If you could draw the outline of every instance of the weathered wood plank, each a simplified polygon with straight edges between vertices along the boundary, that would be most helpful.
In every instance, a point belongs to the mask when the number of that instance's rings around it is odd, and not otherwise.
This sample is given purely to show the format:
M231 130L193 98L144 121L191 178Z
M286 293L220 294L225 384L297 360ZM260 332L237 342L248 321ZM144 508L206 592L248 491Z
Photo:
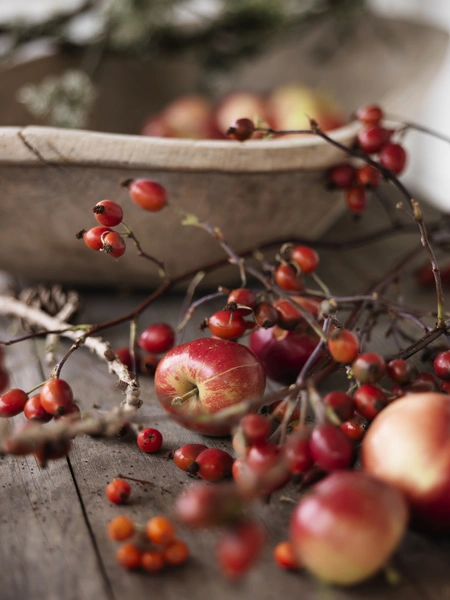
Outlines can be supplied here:
M6 457L0 458L0 498L1 506L0 529L0 596L2 600L37 599L58 600L79 600L83 598L95 598L99 600L109 600L113 597L109 586L99 567L99 559L93 545L68 463L65 459L51 463L47 469L40 469L33 456L22 458ZM30 389L42 379L42 373L33 342L28 342L8 349L6 363L11 375L12 386ZM1 338L5 335L4 327L0 326ZM16 417L14 426L24 418Z

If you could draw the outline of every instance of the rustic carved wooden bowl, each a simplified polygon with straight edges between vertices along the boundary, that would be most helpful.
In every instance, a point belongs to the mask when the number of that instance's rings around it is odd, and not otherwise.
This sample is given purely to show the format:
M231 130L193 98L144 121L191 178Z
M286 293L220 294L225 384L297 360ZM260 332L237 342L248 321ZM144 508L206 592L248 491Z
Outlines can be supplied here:
M148 252L164 260L172 275L222 256L221 248L202 231L181 225L178 217L169 209L156 214L143 212L129 200L127 192L118 185L124 179L144 176L154 178L166 186L172 203L220 228L232 246L239 250L277 237L304 236L312 240L324 234L345 208L341 195L325 191L324 171L344 158L340 150L313 136L249 142L177 140L39 127L13 127L0 127L0 237L1 241L0 268L29 278L81 283L155 286L159 280L156 270L136 256L132 248L117 262L103 254L90 251L74 237L76 231L96 225L90 208L104 197L113 199L123 204L126 219ZM325 82L352 108L365 101L380 101L392 112L412 117L447 47L447 35L425 26L389 22L389 32L395 36L397 51L375 33L367 32L346 43L319 72L316 66L298 60L306 40L291 40L238 72L228 87L238 89L245 81L258 92L288 80L297 80L308 84ZM0 73L0 86L5 92L2 108L11 125L24 123L24 113L14 112L12 90L46 72L41 60ZM102 120L101 99L105 97L105 115L108 111L108 99L117 94L125 112L127 85L120 90L116 81L128 63L110 63L105 70L109 75L102 83L100 101L92 127L103 130L114 125ZM352 144L359 126L353 122L331 133L342 144ZM230 284L239 278L235 267L216 278L206 279L207 285ZM166 63L165 72L173 94L178 66ZM180 93L186 92L186 80L180 76ZM159 63L153 69L160 74L162 67Z

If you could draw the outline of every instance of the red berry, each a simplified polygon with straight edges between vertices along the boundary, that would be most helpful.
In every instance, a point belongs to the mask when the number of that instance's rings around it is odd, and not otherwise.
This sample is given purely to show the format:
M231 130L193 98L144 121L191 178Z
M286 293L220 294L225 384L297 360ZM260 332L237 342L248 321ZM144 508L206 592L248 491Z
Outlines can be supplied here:
M143 568L148 572L154 573L158 572L162 570L165 564L163 552L159 551L152 550L148 550L142 554L141 563Z
M242 309L238 308L233 314L240 316L244 316L249 314L256 308L257 300L256 294L252 291L246 288L238 288L231 291L228 297L227 302L228 304L233 303L246 306L250 309Z
M16 388L10 390L4 394L0 398L0 417L7 418L13 417L23 412L25 405L28 400L28 396L23 390Z
M376 383L382 378L386 371L386 365L384 359L379 354L373 353L363 353L358 356L352 365L352 371L355 378L361 383Z
M219 311L213 314L208 320L208 326L212 334L217 337L223 339L228 340L237 338L244 334L247 328L246 323L243 318L235 313L233 314L231 311L225 310L223 311Z
M247 118L240 118L235 121L231 126L227 132L227 136L231 138L242 142L250 139L254 132L255 128L253 121Z
M115 354L124 365L132 372L133 368L131 353L129 347L122 347L114 350ZM140 356L138 352L135 352L136 360L138 361L140 360Z
M165 323L156 323L146 328L140 335L138 343L141 348L147 352L157 354L166 352L173 347L175 340L175 334L171 326Z
M414 376L414 369L409 363L402 359L394 359L388 363L387 368L387 373L390 379L395 382L399 384L403 385L407 384L411 382Z
M378 188L381 182L381 175L379 171L370 165L366 165L358 169L357 176L357 180L359 185L367 188L374 189Z
M111 232L103 236L103 246L102 250L109 255L116 259L120 257L125 253L126 249L126 245L124 240L122 236L117 232Z
M294 474L302 474L312 467L314 462L309 445L309 436L307 436L303 433L293 433L288 438L285 447L285 457L288 468Z
M167 517L161 516L155 516L147 521L145 532L148 540L158 545L167 546L175 541L176 531L174 525Z
M102 200L96 204L92 210L93 210L96 220L102 225L109 227L114 227L122 222L123 215L123 211L119 204L113 201L109 200Z
M187 545L184 541L180 540L175 540L165 548L163 556L167 564L174 566L178 566L182 564L186 561L189 556L189 549Z
M291 474L286 463L283 449L269 441L263 441L255 444L250 447L246 460L246 467L248 467L248 476L243 483L251 486L256 485L258 494L270 494L283 486L289 481Z
M450 380L450 350L439 353L434 360L433 365L434 371L437 377L442 380Z
M354 412L355 408L355 404L352 398L347 394L343 392L336 391L328 393L323 399L323 402L326 407L330 407L335 415L342 421L345 421L351 418Z
M146 428L139 432L137 439L137 443L139 447L142 451L146 453L150 453L157 452L161 447L163 442L163 438L161 434L157 429L151 428Z
M197 457L195 462L197 466L196 472L199 477L209 482L216 482L230 475L234 459L226 452L222 450L214 448L208 448L200 453Z
M128 517L124 515L119 515L111 520L108 525L107 529L108 535L112 540L117 541L122 541L129 538L134 534L135 530L135 526L132 520Z
M140 358L139 364L140 372L145 375L154 376L158 364L160 360L158 357L153 354L146 354L141 360Z
M42 406L46 412L53 415L57 414L60 416L66 413L68 409L72 408L73 400L73 393L71 388L65 380L59 379L51 379L45 383L40 392L40 398Z
M278 329L290 331L296 328L300 323L303 319L301 314L298 309L294 306L293 301L291 302L288 300L282 299L274 301L273 305L277 313Z
M269 420L261 415L255 414L248 414L241 419L240 423L240 427L248 445L263 441L270 435L272 428Z
M385 167L390 170L397 175L401 173L404 169L406 164L407 156L406 152L403 147L399 144L390 143L385 145L380 152L379 159L381 164Z
M356 111L356 116L358 120L362 123L366 125L377 125L383 118L383 113L382 109L378 106L369 104L361 107Z
M379 388L374 385L366 384L359 387L354 394L354 399L357 411L371 422L383 409L387 404L387 398L385 393Z
M355 359L359 352L359 341L355 334L346 329L336 329L330 334L328 342L328 348L333 359L337 362L345 364L351 363Z
M130 484L126 481L121 479L115 479L107 485L105 490L107 498L112 502L116 504L121 504L125 502L130 496L131 492L131 488Z
M347 190L346 195L346 201L347 205L351 212L355 214L361 214L365 209L367 205L367 193L363 188L359 187L354 187Z
M435 377L431 373L423 372L424 373L419 373L412 383L408 386L408 390L415 393L424 392L434 392L439 390L439 385Z
M283 400L279 400L274 402L268 406L266 408L272 419L276 422L281 423L285 415L287 408L287 404L283 404ZM295 421L299 419L300 415L300 410L297 406L294 410L290 418L291 421Z
M363 151L369 154L373 154L379 152L388 143L391 136L391 131L379 126L373 126L362 130L358 133L358 143Z
M36 394L27 400L24 409L24 414L27 419L40 422L45 423L49 422L54 416L46 412L42 406L40 399L40 394Z
M104 235L112 232L113 230L111 228L103 226L97 226L85 232L83 236L83 240L88 247L96 251L102 250L104 244L103 241Z
M225 524L234 520L238 517L242 509L242 499L236 484L224 483L219 483L215 486L202 483L190 487L182 494L177 499L175 505L175 513L179 521L188 526L201 528Z
M354 447L352 443L338 427L330 424L323 424L315 427L312 432L310 439L310 445L311 455L319 468L326 471L331 471L350 467L354 459Z
M358 442L362 440L367 430L369 423L367 419L361 415L355 413L350 419L341 423L340 428L343 433L350 439L355 442Z
M277 324L278 319L278 315L277 311L273 305L268 302L264 301L259 303L256 307L255 312L255 320L258 325L263 328L267 329L272 327Z
M120 566L127 569L135 569L141 566L142 556L142 552L138 547L131 543L126 543L119 548L116 553L116 559Z
M81 410L79 406L74 401L72 404L67 407L64 413L64 414L59 415L61 414L56 413L54 417L56 421L57 420L61 418L63 418L62 419L70 417L71 420L77 420L81 419Z
M277 565L284 569L293 570L298 569L298 562L295 555L293 546L290 541L279 542L275 548L273 554L274 559Z
M330 170L328 174L328 180L332 186L342 189L346 189L352 186L355 176L355 168L348 164L343 164L335 167Z
M291 260L298 265L303 273L310 273L316 270L319 264L319 256L316 251L308 246L299 245L292 248L291 253Z
M202 452L207 449L207 446L200 444L186 444L178 448L174 453L174 461L177 467L184 471L189 471L192 465L195 461L198 455Z
M232 579L236 579L244 575L254 563L258 557L262 549L264 543L265 537L264 531L260 525L249 521L244 521L226 531L220 539L217 546L216 553L218 563L221 569L226 576Z
M156 212L160 211L167 203L167 194L166 190L162 185L155 181L144 179L135 179L129 183L128 189L131 199L139 206L146 211Z
M446 380L442 380L440 386L440 391L444 393L450 394L450 381Z
M303 291L304 286L295 268L288 264L282 264L277 267L274 275L275 281L279 287L284 290L291 291Z

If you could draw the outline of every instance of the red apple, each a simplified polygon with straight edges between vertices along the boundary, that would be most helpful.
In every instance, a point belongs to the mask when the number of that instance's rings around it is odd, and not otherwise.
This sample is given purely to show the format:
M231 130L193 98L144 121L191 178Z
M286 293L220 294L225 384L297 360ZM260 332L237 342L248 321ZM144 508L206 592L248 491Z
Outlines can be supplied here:
M317 345L318 341L318 337L292 331L288 331L275 327L267 329L259 329L250 335L250 347L256 355L261 361L266 371L267 376L275 381L285 384L291 384L295 381L301 369Z
M413 516L424 525L440 531L450 530L450 396L442 394L429 392L409 395L392 403L378 415L365 436L362 447L362 459L364 469L373 475L397 487L405 493L412 509Z
M166 106L160 115L161 123L163 123L166 131L164 135L166 137L201 139L205 139L212 137L213 123L213 112L211 103L205 97L194 95L185 95L176 99Z
M408 508L405 498L398 490L362 472L343 471L334 473L311 488L311 492L300 501L292 516L291 527L291 539L297 560L316 576L327 582L340 585L352 585L360 582L373 575L384 565L399 543L406 529L408 518Z
M226 435L230 433L231 424L205 419L220 411L244 401L262 397L265 389L265 375L263 367L251 350L240 344L219 339L203 338L177 346L167 353L159 363L155 375L155 387L158 398L163 407L180 425L197 432L215 436Z
M331 96L294 83L277 88L270 97L268 102L270 114L276 129L310 129L310 118L315 119L323 130L327 131L342 126L345 122L343 111Z

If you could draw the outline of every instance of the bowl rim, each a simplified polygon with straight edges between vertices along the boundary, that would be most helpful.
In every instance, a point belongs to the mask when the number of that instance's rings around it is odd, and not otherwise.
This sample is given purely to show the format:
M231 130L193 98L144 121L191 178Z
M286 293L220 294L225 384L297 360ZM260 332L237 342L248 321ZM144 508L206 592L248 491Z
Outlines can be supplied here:
M152 169L166 171L201 171L243 173L259 173L301 170L319 170L330 167L345 158L345 153L314 134L291 138L287 137L270 140L253 140L242 142L227 140L199 140L150 137L38 126L21 127L0 127L0 165L23 166L45 166L56 165L75 166L120 167L125 170L140 169ZM358 122L354 121L327 133L334 139L345 145L352 145L361 126Z

